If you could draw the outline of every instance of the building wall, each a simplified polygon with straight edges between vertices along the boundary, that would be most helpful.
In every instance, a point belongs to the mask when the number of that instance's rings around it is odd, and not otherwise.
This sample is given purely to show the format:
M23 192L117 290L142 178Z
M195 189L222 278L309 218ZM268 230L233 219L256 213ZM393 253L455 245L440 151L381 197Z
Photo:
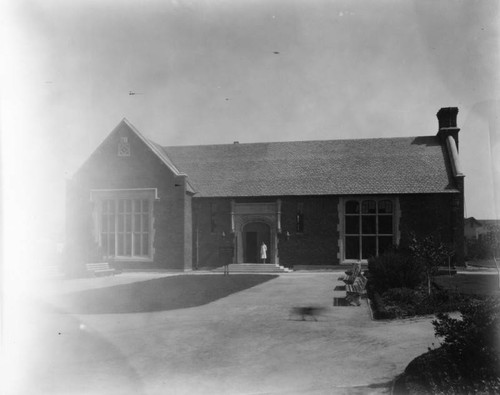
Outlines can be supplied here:
M339 234L337 229L338 221L338 197L332 196L320 196L318 197L287 197L282 199L282 233L279 239L279 257L281 265L289 267L296 265L334 265L339 264L337 255L338 251L338 241ZM296 228L297 224L297 212L300 204L303 208L303 232L298 232ZM286 232L290 234L287 241Z
M290 268L294 265L333 265L338 264L337 254L338 248L337 240L338 236L337 228L338 220L337 207L338 197L260 197L258 198L240 198L234 199L235 203L275 202L277 198L281 200L281 225L282 233L278 235L279 263ZM231 233L231 198L210 199L197 198L195 204L195 214L193 220L193 254L194 264L196 264L196 255L199 267L217 267L227 262L228 250L232 249L234 244L234 237ZM299 203L303 208L304 232L297 232L296 224L297 210ZM211 210L212 204L216 204L217 212L214 217L216 224L215 231L211 232L212 215ZM286 232L290 235L287 241ZM223 239L222 232L226 235Z
M449 193L451 194L428 194L400 195L400 200L401 216L399 226L401 236L400 245L404 246L408 245L409 233L414 232L417 236L422 237L430 234L434 234L438 235L441 241L450 245L454 246L456 253L453 259L455 264L459 265L463 265L464 259L463 202L463 194Z
M95 259L94 254L96 247L92 240L92 235L90 231L92 224L92 216L91 218L92 206L89 197L90 193L88 188L71 181L68 181L66 185L66 239L64 251L65 259L65 265L64 269L66 273L72 276L79 276L85 272L84 263L89 262Z
M399 223L399 230L401 234L401 240L400 244L406 245L408 240L409 234L413 232L419 237L425 236L432 233L438 233L444 243L453 241L453 234L451 224L452 219L451 208L452 198L453 194L428 195L424 194L413 194L399 196L401 215Z
M278 236L279 265L290 267L298 265L340 265L338 238L341 236L338 229L339 219L338 206L340 197L332 196L281 197L234 199L235 203L252 202L272 202L281 199L281 232ZM460 249L460 241L464 238L457 237L457 211L454 207L459 194L416 194L399 196L399 222L397 230L400 245L407 246L412 232L420 237L436 232L444 243L453 243ZM201 267L220 267L227 259L227 251L233 247L233 237L231 233L231 199L226 198L214 199L206 199L196 198L195 203L195 214L193 218L193 259ZM304 226L303 232L297 232L297 213L299 205L302 205ZM216 226L215 232L211 232L211 215L210 208L213 202L217 205L217 212L215 216ZM457 262L461 254L457 253ZM222 231L226 237L222 238Z
M92 231L92 204L89 193L93 189L124 189L157 188L159 198L153 205L154 227L153 243L154 255L150 262L119 261L113 263L120 267L159 268L189 270L193 267L216 267L234 261L234 235L231 231L231 198L198 198L186 192L186 177L175 175L143 142L127 125L121 124L91 156L67 185L67 252L72 272L80 272L84 262L100 260L98 249ZM284 196L277 197L235 198L234 203L281 202L281 232L277 235L279 264L290 267L301 265L339 265L339 196ZM457 251L456 264L463 262L464 227L463 222L463 185L458 185L459 193L399 195L399 232L401 245L407 245L411 231L421 236L436 232L444 243L454 243ZM131 156L118 157L118 145L121 137L127 137L130 145ZM302 211L303 229L297 229L297 214Z
M193 266L206 267L217 267L229 262L221 261L220 253L232 248L233 244L231 231L230 212L230 199L219 198L211 199L202 199L198 198L193 200L193 238L192 242L193 248ZM211 205L215 204L217 208L216 212L212 214ZM212 220L215 220L215 225L212 229ZM224 232L225 238L221 233Z
M68 254L71 258L73 272L78 271L77 267L82 267L82 263L97 260L97 246L93 241L91 221L92 205L90 201L90 190L95 189L120 189L157 188L159 200L154 202L153 213L154 237L153 241L154 255L152 262L117 261L113 263L116 267L163 268L183 270L191 267L192 258L190 252L192 231L191 226L190 196L186 194L185 177L174 175L160 159L124 124L120 129L110 135L68 183L67 192L67 222ZM117 156L119 137L128 137L132 155L125 157Z
M191 194L184 193L184 219L183 217L184 240L182 241L183 245L184 252L183 263L183 268L186 272L193 269L193 256L192 251L193 233L192 222L193 224L192 207L192 198Z
M464 232L465 210L465 192L464 179L465 178L461 177L457 179L457 184L460 194L453 197L452 203L453 217L452 226L454 230L454 241L456 249L456 254L454 258L454 264L461 266L465 266L465 239Z

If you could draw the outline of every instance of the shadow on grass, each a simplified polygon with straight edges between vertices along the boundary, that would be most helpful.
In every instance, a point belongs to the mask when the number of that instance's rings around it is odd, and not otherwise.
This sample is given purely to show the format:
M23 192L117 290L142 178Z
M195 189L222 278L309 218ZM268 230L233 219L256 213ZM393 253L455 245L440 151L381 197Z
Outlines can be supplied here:
M63 303L68 312L78 314L136 313L161 311L186 308L203 305L243 290L250 288L278 277L277 275L179 275L111 287L88 290L70 294L64 296Z

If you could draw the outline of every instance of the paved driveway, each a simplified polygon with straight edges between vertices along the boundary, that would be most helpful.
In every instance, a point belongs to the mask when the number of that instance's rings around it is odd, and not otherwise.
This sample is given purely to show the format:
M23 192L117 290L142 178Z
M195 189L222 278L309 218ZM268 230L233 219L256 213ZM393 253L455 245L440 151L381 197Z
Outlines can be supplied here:
M290 273L208 304L185 309L149 313L76 315L63 311L36 310L22 316L22 325L28 329L18 341L18 361L12 360L9 373L12 383L23 389L13 393L90 394L347 394L388 393L390 382L415 357L425 352L435 340L430 318L384 322L373 322L366 302L359 307L333 306L333 288L340 284L336 280L340 273L325 272L321 273ZM123 274L112 278L63 281L63 290L92 288L147 279L152 275ZM289 312L292 306L319 305L327 309L317 322L290 319ZM54 305L62 304L62 298L53 293L45 297Z

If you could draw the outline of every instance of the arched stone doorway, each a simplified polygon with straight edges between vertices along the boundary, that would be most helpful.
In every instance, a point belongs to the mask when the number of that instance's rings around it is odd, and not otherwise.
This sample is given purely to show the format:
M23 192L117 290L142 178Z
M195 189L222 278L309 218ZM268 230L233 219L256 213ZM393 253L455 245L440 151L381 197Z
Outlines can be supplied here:
M267 256L266 263L270 263L270 257L272 257L271 234L271 229L269 225L263 222L250 222L245 225L242 230L243 258L245 263L262 263L262 259L260 257L260 251L261 243L264 242L267 247Z
M234 233L234 263L250 263L263 262L259 259L260 245L263 240L267 246L267 263L279 265L278 248L278 234L280 230L280 200L274 202L238 203L232 201L231 210L231 228Z

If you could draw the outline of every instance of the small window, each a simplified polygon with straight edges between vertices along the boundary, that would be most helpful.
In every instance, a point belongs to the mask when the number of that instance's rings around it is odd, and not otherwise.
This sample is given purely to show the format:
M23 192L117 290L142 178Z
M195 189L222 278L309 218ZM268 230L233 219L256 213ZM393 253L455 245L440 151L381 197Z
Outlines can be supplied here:
M304 218L303 207L303 203L298 203L297 207L296 222L296 229L297 233L303 233L304 229Z
M120 141L118 145L118 156L123 157L129 157L131 153L129 141L128 143L128 137L120 137Z

